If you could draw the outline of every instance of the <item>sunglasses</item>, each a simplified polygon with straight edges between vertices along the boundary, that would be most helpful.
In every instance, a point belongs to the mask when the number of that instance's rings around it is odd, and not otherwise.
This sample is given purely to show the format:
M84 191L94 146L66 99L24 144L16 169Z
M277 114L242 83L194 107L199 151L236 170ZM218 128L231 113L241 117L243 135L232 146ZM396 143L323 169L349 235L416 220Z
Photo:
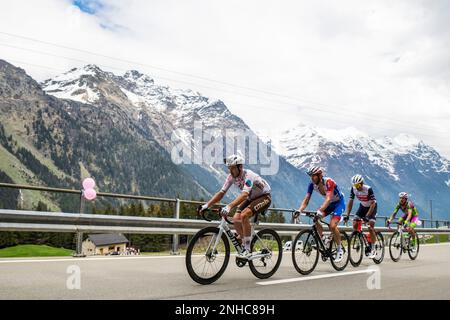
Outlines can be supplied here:
M356 184L353 184L353 188L354 187L357 189L361 188L362 184L360 183Z

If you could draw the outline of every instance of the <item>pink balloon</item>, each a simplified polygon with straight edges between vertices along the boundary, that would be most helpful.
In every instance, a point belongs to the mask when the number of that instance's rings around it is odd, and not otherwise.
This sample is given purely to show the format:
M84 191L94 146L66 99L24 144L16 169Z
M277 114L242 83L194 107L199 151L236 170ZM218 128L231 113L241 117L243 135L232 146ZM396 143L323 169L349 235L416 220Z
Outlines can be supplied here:
M84 179L82 183L83 187L85 190L89 189L93 189L95 186L95 181L91 178L88 178Z
M90 201L95 199L96 197L96 191L93 189L92 188L84 190L83 194L85 199L89 200Z

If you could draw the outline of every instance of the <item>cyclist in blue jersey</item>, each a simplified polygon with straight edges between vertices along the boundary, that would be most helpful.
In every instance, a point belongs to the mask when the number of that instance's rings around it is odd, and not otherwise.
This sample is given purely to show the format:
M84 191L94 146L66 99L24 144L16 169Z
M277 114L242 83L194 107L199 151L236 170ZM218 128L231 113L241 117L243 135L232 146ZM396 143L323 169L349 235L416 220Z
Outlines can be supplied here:
M298 211L295 213L294 218L298 217L299 213L306 209L312 196L313 191L317 192L325 198L324 203L317 209L317 217L315 220L316 227L321 237L323 236L323 229L320 223L321 219L331 214L332 216L330 223L330 230L337 245L337 254L335 260L336 262L340 262L343 258L343 252L341 244L341 238L340 233L337 227L345 210L345 201L344 196L337 185L334 180L328 177L323 177L323 169L317 166L313 166L306 172L311 178L311 182L308 187L308 190L304 198Z

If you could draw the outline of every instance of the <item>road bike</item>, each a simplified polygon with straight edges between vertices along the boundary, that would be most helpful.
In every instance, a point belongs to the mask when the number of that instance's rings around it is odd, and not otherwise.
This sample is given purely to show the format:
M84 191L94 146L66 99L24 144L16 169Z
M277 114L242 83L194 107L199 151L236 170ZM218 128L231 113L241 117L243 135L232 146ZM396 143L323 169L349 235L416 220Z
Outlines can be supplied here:
M340 262L335 261L337 250L337 245L331 234L324 237L325 241L321 238L314 222L310 229L306 229L299 232L293 241L292 258L295 269L301 274L306 275L311 273L317 265L320 253L320 255L323 261L327 261L329 259L335 270L340 271L345 269L349 261L349 239L346 233L340 230L341 240L341 245L343 252L343 258ZM303 212L300 214L311 218L315 221L318 217L315 212ZM329 227L329 223L322 221L321 222Z
M363 252L367 257L370 253L366 251L369 245L368 237L370 237L370 234L364 234L362 231L362 222L368 223L364 217L362 221L358 221L357 230L353 231L350 237L350 252L349 254L350 258L350 262L353 267L357 267L361 264L363 257ZM372 246L376 253L375 257L372 259L376 264L380 264L383 261L385 252L384 238L381 232L376 231L376 242Z
M403 253L407 252L411 260L415 260L417 258L419 251L419 241L417 233L415 234L414 245L413 242L413 238L411 234L402 226L404 225L397 222L393 223L397 225L397 230L393 234L389 242L389 252L392 260L395 262L399 261L402 254Z
M236 259L236 263L238 267L243 267L248 263L251 271L258 279L266 279L272 276L277 270L281 262L283 249L281 240L277 232L271 229L263 229L256 232L254 226L258 224L258 214L255 214L252 218L251 224L252 228L251 235L251 256L247 258L238 256L244 252L244 247L237 238L235 233L228 226L234 224L226 217L222 217L217 227L212 226L202 229L193 237L188 246L186 256L186 267L191 278L196 282L203 285L210 284L214 282L220 278L224 272L229 262L231 252L230 247L230 241L237 252ZM203 211L201 215L204 220L209 221L213 221L207 216L213 213L218 214L219 210L213 210L209 209Z

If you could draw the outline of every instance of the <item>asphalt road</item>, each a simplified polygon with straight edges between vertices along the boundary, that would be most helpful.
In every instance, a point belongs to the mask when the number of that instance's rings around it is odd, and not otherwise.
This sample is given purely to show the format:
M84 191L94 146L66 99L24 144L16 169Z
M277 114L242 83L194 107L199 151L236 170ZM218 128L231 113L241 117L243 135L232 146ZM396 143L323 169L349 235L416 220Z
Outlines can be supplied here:
M290 252L285 254L278 272L271 279L261 280L254 277L248 267L238 268L232 258L224 275L214 284L203 286L192 281L186 272L184 256L163 256L68 258L10 259L0 259L0 299L185 299L305 299L450 299L450 244L445 244L421 246L418 259L412 262L406 254L398 263L391 262L387 249L385 259L377 271L369 270L375 264L370 260L364 260L359 268L353 268L350 264L343 272L335 272L329 262L319 262L317 269L311 275L303 276L297 273L292 264ZM71 287L77 286L78 282L73 280L73 271L80 272L80 288L68 289L67 283ZM368 281L372 288L368 289Z

